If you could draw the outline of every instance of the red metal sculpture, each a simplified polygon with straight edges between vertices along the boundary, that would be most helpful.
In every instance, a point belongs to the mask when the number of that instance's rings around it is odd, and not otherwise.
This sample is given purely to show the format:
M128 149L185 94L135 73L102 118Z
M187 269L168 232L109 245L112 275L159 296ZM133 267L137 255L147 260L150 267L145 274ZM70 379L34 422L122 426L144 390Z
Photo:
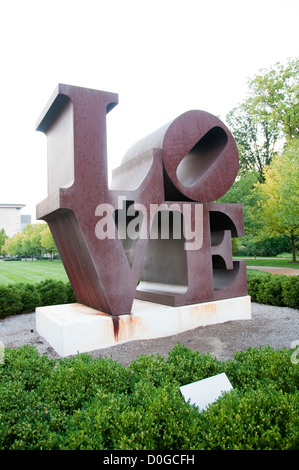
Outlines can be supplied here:
M244 236L242 205L213 203L228 191L235 179L239 166L238 150L231 133L219 119L205 111L188 111L134 145L125 155L120 166L112 174L112 185L108 188L106 133L106 114L119 102L116 94L67 85L59 84L47 107L38 122L37 130L46 134L48 149L48 197L37 206L37 217L48 223L78 302L114 316L130 313L134 298L175 306L184 305L247 295L246 267L244 262L232 262L231 237Z

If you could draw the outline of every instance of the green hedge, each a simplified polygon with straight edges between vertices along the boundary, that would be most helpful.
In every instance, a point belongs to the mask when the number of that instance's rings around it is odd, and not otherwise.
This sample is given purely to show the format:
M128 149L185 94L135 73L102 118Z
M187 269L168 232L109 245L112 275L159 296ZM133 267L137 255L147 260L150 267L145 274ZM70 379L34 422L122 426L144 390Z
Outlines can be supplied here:
M51 280L49 279L36 284L28 284L18 283L5 286L0 286L0 318L10 315L33 312L37 306L49 305L55 305L76 302L72 288L69 282L65 283L61 281ZM255 302L277 306L286 306L294 308L299 308L299 276L273 275L271 274L263 275L248 273L248 292L253 302Z
M37 306L51 305L56 305L66 303L71 303L76 301L73 291L69 282L65 283L61 281L48 279L39 283L33 284L18 283L5 286L0 286L0 318L10 315L33 312Z
M294 276L279 275L275 274L261 275L247 273L248 285L248 291L253 302L255 302L277 306L286 306L294 308L299 308L299 276L294 275Z
M192 351L178 343L164 360L161 356L140 356L127 367L107 358L92 359L87 353L68 358L54 359L39 355L35 348L27 345L17 349L5 349L5 362L0 367L0 450L78 450L82 449L129 450L135 449L156 450L237 449L241 450L264 449L299 449L299 365L291 362L291 350L275 350L269 347L237 352L232 360L221 362L210 355ZM226 393L201 414L197 408L186 403L179 389L180 386L224 371L233 385L233 391Z

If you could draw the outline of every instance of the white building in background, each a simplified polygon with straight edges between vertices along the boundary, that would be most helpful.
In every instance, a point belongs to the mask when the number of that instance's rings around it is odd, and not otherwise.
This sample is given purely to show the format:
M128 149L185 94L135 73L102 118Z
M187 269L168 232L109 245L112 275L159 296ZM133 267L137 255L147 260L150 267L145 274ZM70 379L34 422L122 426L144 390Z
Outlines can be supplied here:
M21 231L25 228L28 223L31 223L31 216L25 215L21 215L20 211L26 205L20 204L0 204L0 231L3 227L6 234L10 237Z
M30 225L31 223L31 215L25 215L21 214L21 231L23 231L29 223Z

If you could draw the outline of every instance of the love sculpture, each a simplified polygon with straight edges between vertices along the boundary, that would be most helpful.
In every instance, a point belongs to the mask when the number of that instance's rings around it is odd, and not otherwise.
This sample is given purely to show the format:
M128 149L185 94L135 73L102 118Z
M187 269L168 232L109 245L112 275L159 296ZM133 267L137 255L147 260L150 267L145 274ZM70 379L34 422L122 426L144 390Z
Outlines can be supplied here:
M248 295L245 262L232 261L232 237L244 236L242 205L237 204L213 203L228 191L237 176L239 165L238 151L233 137L227 128L218 118L204 111L188 111L135 144L125 155L119 167L113 171L112 182L108 187L106 132L106 114L119 102L116 94L67 85L59 84L38 123L37 130L46 134L48 153L48 197L37 206L37 218L45 220L49 225L78 303L85 305L114 316L130 313L135 298L175 307Z

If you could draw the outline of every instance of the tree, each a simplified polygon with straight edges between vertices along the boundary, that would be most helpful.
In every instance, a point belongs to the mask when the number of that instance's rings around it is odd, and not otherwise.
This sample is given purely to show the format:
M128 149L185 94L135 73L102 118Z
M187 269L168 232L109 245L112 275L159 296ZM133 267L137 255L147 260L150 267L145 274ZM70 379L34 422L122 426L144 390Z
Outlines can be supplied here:
M43 247L41 241L41 235L47 224L43 223L39 223L34 226L34 229L30 236L30 242L32 247L33 253L41 259L41 256L43 251Z
M8 237L5 232L6 231L2 228L0 231L0 255L4 253L3 249L4 247L5 242Z
M260 122L267 122L270 129L274 129L288 141L299 137L299 58L294 59L289 59L285 65L278 62L268 70L263 68L254 78L249 81L250 96L247 102L251 110L251 114Z
M57 252L56 244L55 243L51 232L48 225L42 230L41 235L41 244L43 248L44 248L46 252L50 253L51 260L52 262L53 256L53 252Z
M285 65L277 63L268 70L263 69L248 82L249 90L247 98L227 115L226 119L237 143L240 155L240 172L243 174L254 169L258 172L259 181L264 182L264 168L271 164L273 156L282 150L285 142L299 137L299 59L289 59Z
M39 256L41 259L42 252L44 251L44 247L41 241L43 231L47 228L47 224L43 223L40 223L35 225L29 224L26 227L23 231L16 234L12 237L6 239L3 250L8 254L12 256L16 256L25 255L26 258L29 254L32 258L35 256Z
M23 236L22 232L20 232L11 237L6 239L3 249L3 251L9 255L14 256L21 256L23 253Z
M245 235L254 236L259 231L260 225L259 220L255 217L254 210L259 201L261 196L256 184L258 181L258 173L254 170L238 177L227 193L220 199L216 202L231 203L242 204L243 208Z
M258 185L262 195L262 199L260 202L261 216L263 224L263 237L268 236L282 235L288 237L291 243L292 251L292 261L296 263L296 250L295 243L299 236L299 207L298 203L299 197L299 139L295 139L287 145L282 155L274 158L272 164L265 171L265 182Z
M249 171L257 172L258 179L262 183L264 168L269 165L276 149L278 137L277 131L270 128L268 122L264 120L256 120L252 114L250 107L246 101L235 107L226 117L228 125L235 138L238 147L240 160L240 175L244 175Z
M34 232L34 227L32 224L28 224L22 233L22 254L25 255L25 260L28 255L30 255L32 259L35 253L33 243L32 245L31 237Z

